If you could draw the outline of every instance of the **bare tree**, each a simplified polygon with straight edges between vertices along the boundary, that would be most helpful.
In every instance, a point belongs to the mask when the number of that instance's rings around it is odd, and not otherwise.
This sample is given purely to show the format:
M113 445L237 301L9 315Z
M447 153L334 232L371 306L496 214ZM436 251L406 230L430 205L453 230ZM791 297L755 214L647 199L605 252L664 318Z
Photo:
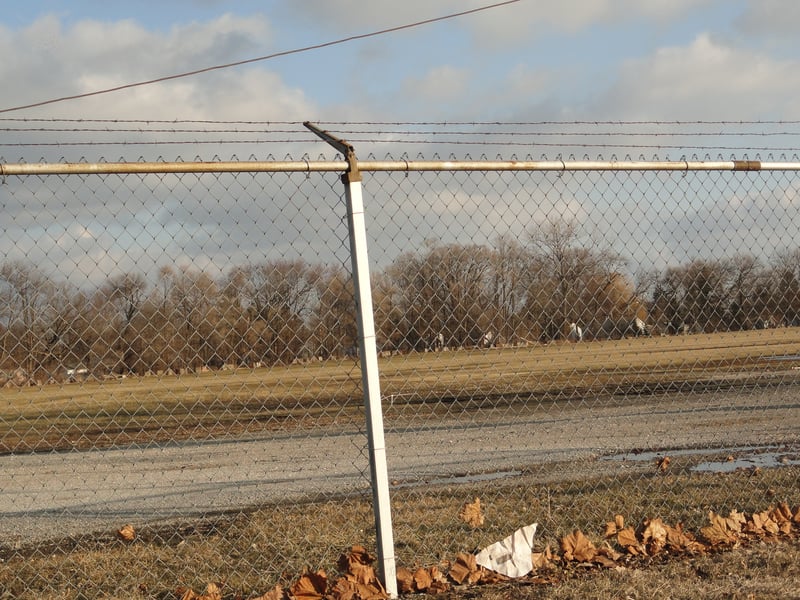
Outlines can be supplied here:
M522 310L524 305L527 290L526 281L527 268L530 262L530 258L524 246L516 239L507 234L498 237L491 255L490 278L492 306L493 310L491 329L505 340L512 341L518 337L525 337L527 333L520 330Z
M136 345L137 341L141 342L140 332L134 326L134 320L139 314L147 293L147 283L143 275L139 273L126 273L110 277L102 287L103 294L107 300L114 308L117 314L118 324L117 344L121 350L121 359L122 367L126 372L143 371L143 366L140 362Z
M776 254L772 261L773 285L776 295L774 302L776 312L785 323L795 326L800 325L800 247L789 250L785 250Z
M214 312L218 292L216 284L207 273L183 266L180 271L171 275L169 293L170 316L175 325L175 337L173 345L177 343L176 362L172 367L177 369L194 368L207 364L215 352L213 335L216 319Z
M487 308L489 304L488 280L490 268L490 252L485 247L476 245L464 246L456 244L442 245L433 242L428 244L425 252L418 254L403 254L386 270L395 290L395 308L404 314L403 346L421 350L441 334L446 346L476 345L490 323Z
M314 341L312 349L315 355L331 356L351 354L358 345L358 335L356 319L356 305L351 277L343 268L331 268L326 270L319 281L318 301L313 320Z
M308 324L318 301L319 283L324 271L322 266L309 264L300 259L271 261L237 268L232 271L228 279L236 278L242 283L239 292L240 303L250 317L250 326L256 330L259 342L255 351L259 360L271 362L291 360L302 354L309 337Z
M25 368L28 377L32 377L41 365L45 354L44 334L46 330L47 314L54 289L51 281L34 266L20 261L10 261L0 266L0 318L5 324L6 329L3 344L5 354L11 358L12 366Z
M549 220L529 231L531 250L531 271L533 275L529 284L534 287L528 294L530 312L534 319L538 320L544 336L550 339L563 336L566 325L572 322L597 321L598 294L619 280L620 274L619 269L624 262L621 257L609 250L599 249L593 244L583 245L576 221Z

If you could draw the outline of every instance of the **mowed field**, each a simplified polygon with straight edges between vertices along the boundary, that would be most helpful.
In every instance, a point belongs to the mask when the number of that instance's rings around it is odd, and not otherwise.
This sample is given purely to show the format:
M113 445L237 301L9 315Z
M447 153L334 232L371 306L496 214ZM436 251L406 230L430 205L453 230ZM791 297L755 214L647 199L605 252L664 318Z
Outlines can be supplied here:
M767 330L542 344L511 348L471 349L397 355L380 359L381 388L387 425L410 419L426 419L459 406L461 411L484 410L516 404L523 410L534 410L540 404L567 400L688 391L695 392L800 381L800 327ZM181 376L141 377L17 388L0 389L0 453L12 453L61 449L84 449L185 440L204 440L260 432L351 426L363 422L360 367L355 359L297 365L209 372Z

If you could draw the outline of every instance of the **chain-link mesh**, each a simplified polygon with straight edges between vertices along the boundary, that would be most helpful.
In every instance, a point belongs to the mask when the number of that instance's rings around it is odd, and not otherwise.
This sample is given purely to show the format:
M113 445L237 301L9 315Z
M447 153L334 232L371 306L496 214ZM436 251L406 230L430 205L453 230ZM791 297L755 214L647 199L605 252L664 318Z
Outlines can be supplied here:
M552 172L504 171L363 173L397 561L406 566L431 564L503 538L518 527L537 521L542 544L578 527L591 532L619 512L635 522L649 515L698 527L709 510L759 510L778 499L797 502L800 351L800 225L796 171L749 172L568 171ZM293 579L306 567L334 570L338 554L352 544L375 545L343 187L336 172L5 177L0 248L0 450L0 597L162 597L176 589L223 580L227 589L246 598ZM485 524L475 528L458 519L460 507L477 496L485 509Z
M793 172L566 172L561 173L497 172L376 174L365 184L374 221L371 251L376 260L375 293L379 343L385 354L380 375L386 402L390 472L396 481L395 506L422 505L423 511L396 511L394 525L400 563L429 563L496 542L518 528L537 521L542 541L557 549L559 538L577 527L601 536L605 523L621 513L633 524L655 516L696 529L706 523L708 510L763 510L779 500L797 503L800 355L800 263L797 174ZM485 524L476 530L458 520L459 509L476 496L485 508Z

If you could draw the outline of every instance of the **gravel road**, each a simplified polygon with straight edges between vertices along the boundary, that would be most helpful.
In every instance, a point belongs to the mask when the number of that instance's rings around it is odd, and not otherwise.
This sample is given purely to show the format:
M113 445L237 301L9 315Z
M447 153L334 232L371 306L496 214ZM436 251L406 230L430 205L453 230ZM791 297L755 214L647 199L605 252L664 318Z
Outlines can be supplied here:
M114 531L128 522L138 526L301 497L322 498L368 490L368 468L365 433L357 431L319 431L178 444L157 447L0 456L0 545L11 545L96 531ZM691 447L722 449L737 445L796 445L800 440L800 384L745 391L647 396L602 402L566 401L561 405L525 418L506 413L477 417L466 414L434 422L422 419L402 424L387 422L386 441L390 479L398 486L518 469L535 464L565 461L595 471L599 462L615 469L613 461L595 461L597 457L639 449L659 450Z

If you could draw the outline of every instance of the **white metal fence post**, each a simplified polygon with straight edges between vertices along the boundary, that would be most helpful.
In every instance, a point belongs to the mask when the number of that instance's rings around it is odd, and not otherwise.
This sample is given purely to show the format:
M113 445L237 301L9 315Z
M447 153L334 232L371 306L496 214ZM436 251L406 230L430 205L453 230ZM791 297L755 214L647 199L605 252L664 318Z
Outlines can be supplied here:
M356 304L360 359L366 418L373 499L373 510L375 517L378 558L380 571L386 591L392 599L397 597L397 586L388 475L373 310L367 248L367 242L361 181L361 176L353 147L306 122L305 126L321 137L346 156L349 168L341 178L345 186L352 275Z

